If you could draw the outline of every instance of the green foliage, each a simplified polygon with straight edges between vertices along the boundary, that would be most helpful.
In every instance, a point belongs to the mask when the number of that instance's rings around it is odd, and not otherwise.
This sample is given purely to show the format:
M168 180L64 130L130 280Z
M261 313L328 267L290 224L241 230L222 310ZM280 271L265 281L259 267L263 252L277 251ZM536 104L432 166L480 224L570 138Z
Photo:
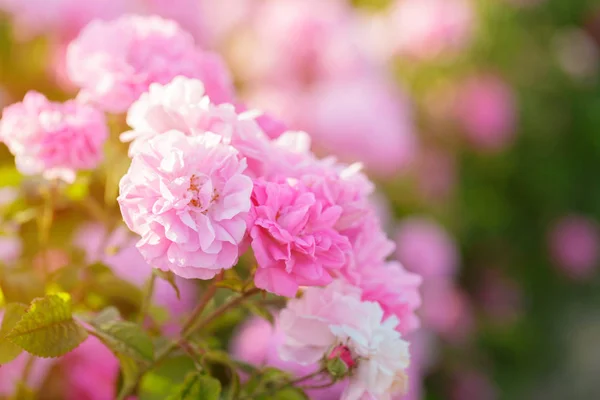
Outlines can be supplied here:
M65 354L75 348L87 338L87 331L73 319L70 298L66 293L48 295L43 298L34 300L26 312L5 337L13 343L32 354L41 357L57 357Z
M95 329L94 333L100 339L116 354L129 357L141 363L151 363L154 359L154 347L151 337L143 330L141 326L131 322L119 320L119 312L114 308L108 308L99 314L91 323Z
M22 351L22 349L5 338L5 335L8 334L27 311L27 306L19 303L8 303L5 308L2 323L0 330L0 365L9 362L18 356Z
M216 379L206 375L202 375L196 372L193 372L188 375L183 383L176 388L173 394L168 397L168 400L219 400L221 392L221 383Z

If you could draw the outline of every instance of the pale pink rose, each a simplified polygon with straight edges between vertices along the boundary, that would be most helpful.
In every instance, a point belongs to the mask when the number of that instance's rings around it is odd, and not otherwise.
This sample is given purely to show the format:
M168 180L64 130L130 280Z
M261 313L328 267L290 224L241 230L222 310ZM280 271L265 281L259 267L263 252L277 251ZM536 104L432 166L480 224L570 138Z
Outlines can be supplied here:
M26 94L22 102L16 103L4 109L0 126L0 138L15 156L16 165L20 172L26 175L42 174L49 179L59 177L67 181L73 181L76 171L96 168L103 157L103 145L108 136L108 131L103 113L90 106L72 100L64 103L51 102L42 94L32 91Z
M390 32L387 34L392 36L391 41L395 43L396 51L401 55L423 59L430 59L443 54L455 54L466 48L472 40L474 28L474 11L470 0L396 0L390 12Z
M300 182L293 180L277 182L268 182L260 180L255 182L252 198L252 207L248 221L251 244L258 266L255 277L255 286L283 296L294 297L300 286L326 285L333 281L331 274L345 264L350 248L349 241L334 228L343 212L341 206L324 204L318 197Z
M444 279L432 279L426 280L422 287L422 293L423 303L420 309L421 322L426 329L431 330L446 339L453 342L462 342L467 339L473 330L473 321L470 307L467 296L453 283Z
M243 173L246 168L245 159L239 159L237 150L222 143L222 137L208 133L193 138L177 131L172 131L158 136L147 142L143 149L134 155L129 171L121 180L118 201L126 224L133 231L142 236L137 246L148 263L162 270L170 270L184 278L210 279L224 269L231 268L238 260L240 244L246 231L246 217L250 207L250 197L252 190L252 180Z
M276 139L288 130L287 125L282 121L276 118L271 114L260 111L255 110L251 110L252 113L257 113L255 118L258 125L267 136L272 139ZM236 103L236 112L241 113L248 111L248 107L242 103Z
M364 266L359 269L361 277L359 285L362 292L361 299L365 301L377 302L384 311L384 318L391 316L395 316L399 322L396 329L404 335L413 331L419 327L419 320L415 314L415 310L421 305L421 296L419 292L419 288L422 280L420 276L406 271L398 262L389 262L384 264L369 266Z
M455 243L445 229L434 221L423 217L410 217L401 221L397 228L396 241L396 258L409 270L418 273L426 279L432 277L450 277L454 275L458 267L459 257Z
M277 321L274 326L265 320L257 317L253 317L242 325L239 331L232 341L231 352L235 358L257 366L268 366L287 371L298 377L307 375L319 369L318 363L307 365L298 364L292 361L286 361L282 360L277 350L284 343L285 337ZM306 391L310 398L316 400L338 400L347 382L340 382L328 388L322 389L314 389ZM319 381L309 380L305 382L307 386L318 385Z
M359 46L358 33L355 29L353 11L345 2L310 0L268 0L259 5L253 13L253 24L250 29L251 38L244 38L257 44L253 46L243 46L238 62L241 76L250 82L257 81L274 84L278 86L303 87L323 79L346 76L354 76L372 68Z
M413 129L412 112L408 99L392 82L372 77L346 79L333 79L319 83L306 94L303 108L295 125L311 134L316 146L331 154L337 155L343 159L363 162L367 169L384 176L393 175L407 166L413 159L417 144Z
M115 391L117 382L119 375L119 362L117 358L100 340L93 336L89 336L80 346L60 359L60 363L64 372L65 396L65 400L110 400L115 399L116 395Z
M196 39L204 43L203 39L209 33L205 23L205 17L203 14L202 0L142 0L143 6L138 8L142 9L146 14L153 15L158 15L164 18L174 20L184 29L192 34Z
M220 58L214 54L202 51L195 46L192 36L180 28L176 22L155 16L147 17L131 15L126 15L111 21L94 21L84 28L79 35L69 46L67 53L67 67L70 79L81 88L79 98L96 104L106 111L118 113L123 112L153 83L166 84L179 75L197 78L203 81L205 87L212 100L217 103L232 99L232 85L228 72Z
M130 156L134 155L142 144L153 137L171 130L177 130L189 136L196 136L209 132L223 136L223 143L232 145L242 156L247 158L249 170L257 174L265 161L269 147L269 140L255 119L258 115L252 111L238 113L233 105L225 104L215 105L206 94L204 84L198 80L178 76L165 85L154 83L150 85L148 92L143 93L139 99L132 104L127 115L127 123L132 127L131 131L126 132L121 135L121 140L127 142L132 141L129 151Z
M578 215L568 215L563 217L554 223L549 233L548 242L550 253L554 263L564 272L571 277L577 279L584 279L592 275L597 269L600 252L600 234L596 222L584 216Z
M85 251L85 259L87 263L101 262L110 267L117 276L141 288L146 284L152 273L152 268L144 259L135 245L136 238L128 232L126 228L121 226L109 233L102 225L94 223L87 223L78 229L74 236L74 244ZM166 280L156 279L152 299L153 303L168 310L171 323L164 327L165 333L175 333L178 329L176 319L192 309L196 301L196 287L191 282L176 276L176 283L180 291L180 300L176 292Z
M457 119L464 129L468 139L476 148L484 150L497 151L504 149L513 141L515 134L517 119L516 99L511 87L500 77L489 74L474 76L461 83L459 87L454 112Z
M384 312L377 303L360 301L360 289L348 286L339 280L324 288L313 287L307 288L302 298L289 300L287 307L280 312L280 325L286 339L278 351L283 360L309 365L329 356L332 350L340 346L350 353L353 364L348 386L340 398L343 400L357 400L370 396L375 399L390 399L393 394L405 391L407 382L406 371L409 365L408 343L403 340L395 328L398 322L394 316L384 319Z

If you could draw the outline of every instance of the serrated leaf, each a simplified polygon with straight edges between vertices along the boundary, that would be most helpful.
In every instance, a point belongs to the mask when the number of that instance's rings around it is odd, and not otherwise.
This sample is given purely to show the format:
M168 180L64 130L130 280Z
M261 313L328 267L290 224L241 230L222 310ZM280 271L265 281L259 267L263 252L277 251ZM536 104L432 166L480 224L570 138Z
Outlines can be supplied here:
M32 271L19 269L19 270L2 271L0 275L0 287L3 293L6 302L14 302L28 304L34 299L39 297L43 297L45 293L44 284L40 277Z
M148 334L138 325L132 322L116 320L106 320L108 315L104 314L101 321L93 320L92 323L95 329L95 333L111 350L117 354L121 354L143 363L151 363L154 358L154 348L152 340Z
M117 308L111 306L104 309L97 314L92 320L92 325L100 325L121 319L120 313Z
M253 303L244 303L243 306L249 311L255 315L269 322L273 327L275 323L274 317L270 310L263 306L259 304Z
M18 346L3 337L10 332L17 323L27 311L27 305L16 303L10 303L6 305L0 331L0 364L8 363L18 356L23 350Z
M155 275L168 282L173 289L175 290L176 294L178 300L180 300L180 290L177 285L176 281L176 277L173 272L169 271L168 272L157 269L154 269L153 271Z
M175 392L168 397L168 400L219 400L221 391L221 386L220 381L207 375L200 375L196 372L188 374L188 375L183 383L176 388Z
M72 312L70 298L67 294L61 293L49 295L43 298L35 299L25 314L6 337L10 341L30 353L40 357L57 357L65 354L74 349L87 338L87 331L72 318Z

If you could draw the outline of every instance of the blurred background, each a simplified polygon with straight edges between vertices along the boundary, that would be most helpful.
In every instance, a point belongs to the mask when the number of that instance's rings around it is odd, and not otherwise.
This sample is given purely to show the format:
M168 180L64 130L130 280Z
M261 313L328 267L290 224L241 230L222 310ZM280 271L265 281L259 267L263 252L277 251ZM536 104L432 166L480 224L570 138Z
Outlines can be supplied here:
M407 268L424 276L421 330L412 338L414 381L410 399L486 400L491 399L590 400L600 398L600 284L598 270L600 251L600 183L596 174L600 171L600 3L596 0L38 0L0 0L0 103L4 108L33 88L56 100L71 98L76 92L64 75L65 45L93 18L112 18L125 13L157 14L174 19L193 34L199 46L221 53L230 67L242 100L251 108L264 109L275 117L272 130L297 129L309 132L319 153L334 154L344 161L360 161L379 187L375 201L390 234L397 242L396 256ZM0 258L5 264L32 250L6 224L0 231ZM0 144L0 186L11 186L16 178L11 154Z

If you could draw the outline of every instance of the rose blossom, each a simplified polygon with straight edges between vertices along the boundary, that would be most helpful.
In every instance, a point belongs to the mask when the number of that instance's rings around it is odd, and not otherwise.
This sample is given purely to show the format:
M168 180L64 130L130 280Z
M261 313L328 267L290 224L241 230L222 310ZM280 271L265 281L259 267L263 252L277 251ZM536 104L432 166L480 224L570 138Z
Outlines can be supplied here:
M302 298L290 300L287 307L280 312L280 324L286 340L279 350L283 360L297 362L303 364L313 364L324 358L334 349L341 345L350 352L353 363L347 388L340 399L345 400L357 400L366 398L383 399L390 399L393 393L406 391L406 370L409 365L408 343L403 340L395 328L399 321L394 316L384 319L384 313L378 303L360 301L360 290L338 281L324 288L313 287L307 288Z
M396 237L396 255L399 261L408 269L421 275L425 278L436 277L451 277L457 272L459 255L454 242L447 232L439 225L435 221L420 217L411 217L403 220L398 227Z
M342 213L342 208L336 205L328 206L322 202L304 184L292 179L286 181L276 182L256 181L252 197L252 206L248 221L251 244L258 266L255 276L255 283L257 287L283 296L294 297L300 285L325 285L333 281L331 273L344 265L350 248L349 241L334 228Z
M414 311L421 305L421 297L419 293L419 287L421 283L421 276L406 271L398 262L389 262L376 266L364 266L360 270L360 281L359 286L362 292L361 299L365 301L377 302L384 311L384 317L395 316L399 322L396 329L403 334L406 334L413 331L419 327L419 321Z
M239 159L237 150L222 143L222 137L208 133L193 138L177 131L171 131L153 138L134 156L129 170L120 183L120 194L118 199L125 222L130 229L142 236L137 246L148 263L162 270L171 270L176 274L185 278L211 279L221 270L230 268L238 261L240 243L246 231L246 215L250 208L250 196L252 189L252 180L243 173L246 168L245 159Z
M377 174L387 176L393 175L404 168L412 161L417 145L413 129L412 110L407 97L389 81L371 76L346 80L335 79L322 82L314 86L304 97L304 110L297 118L296 126L310 133L317 147L346 160L357 160L364 163L365 167Z
M15 156L15 161L18 169L22 174L29 175L42 174L49 179L59 177L69 182L74 180L76 170L96 168L103 156L103 145L108 136L108 131L103 114L89 105L85 105L72 100L64 103L51 102L42 94L30 90L25 96L22 102L16 103L4 109L0 123L0 138Z
M178 76L168 83L164 85L157 83L151 84L148 91L142 94L139 99L132 104L127 115L127 122L133 129L122 134L120 138L125 142L132 142L129 151L131 157L141 145L153 137L171 130L177 130L191 136L197 136L209 131L222 136L224 143L230 144L238 150L242 156L247 158L250 170L258 170L260 165L264 162L268 139L258 124L256 112L245 112L237 113L234 105L226 104L215 105L206 94L204 84L199 80Z
M282 360L278 352L278 348L284 343L285 337L281 329L277 320L273 326L263 318L253 317L242 325L239 331L232 341L231 352L235 358L259 367L268 366L280 369L291 373L295 376L300 377L307 375L319 369L319 364L304 365L291 361L286 361ZM306 391L310 398L314 400L338 400L347 382L340 382L331 387L320 389L310 389ZM304 382L309 386L321 383L315 379Z
M489 74L470 77L460 85L454 112L457 119L464 129L468 139L474 146L481 150L496 151L502 150L511 143L515 135L517 119L516 99L512 89L501 77Z
M94 21L84 28L79 35L69 46L67 53L67 68L70 79L81 88L80 97L97 104L107 111L116 113L125 111L153 82L166 84L179 75L197 78L202 80L212 100L218 103L232 99L232 85L227 71L220 58L212 53L203 52L196 48L192 36L182 30L176 22L155 16L149 17L126 15L111 21Z

